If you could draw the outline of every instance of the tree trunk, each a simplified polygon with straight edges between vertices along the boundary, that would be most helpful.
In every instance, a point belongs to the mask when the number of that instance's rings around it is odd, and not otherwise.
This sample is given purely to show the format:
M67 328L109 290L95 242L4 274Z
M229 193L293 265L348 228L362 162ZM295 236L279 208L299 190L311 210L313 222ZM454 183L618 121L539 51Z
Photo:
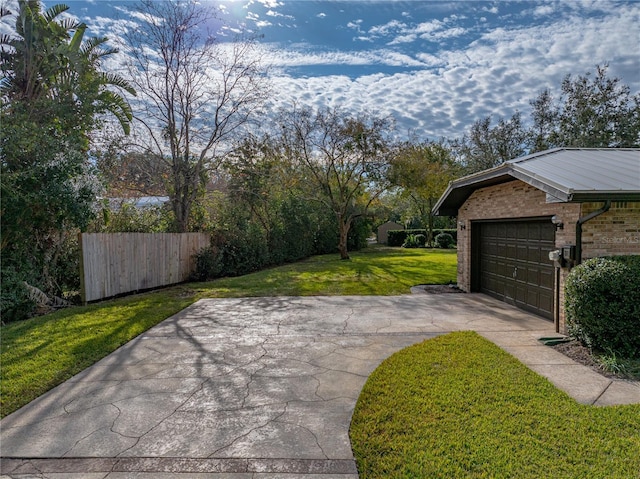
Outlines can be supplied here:
M190 204L188 199L178 197L173 200L173 208L175 219L175 224L176 232L180 233L184 233L188 231L188 225L190 209Z
M433 198L429 198L428 203L429 208L427 213L428 215L428 226L427 231L428 243L430 247L434 247L434 236L433 232L434 228L434 216L432 210L434 202Z
M351 219L344 220L340 215L338 215L339 229L340 236L339 237L339 251L341 260L346 260L350 259L348 252L348 233L350 229L351 223Z

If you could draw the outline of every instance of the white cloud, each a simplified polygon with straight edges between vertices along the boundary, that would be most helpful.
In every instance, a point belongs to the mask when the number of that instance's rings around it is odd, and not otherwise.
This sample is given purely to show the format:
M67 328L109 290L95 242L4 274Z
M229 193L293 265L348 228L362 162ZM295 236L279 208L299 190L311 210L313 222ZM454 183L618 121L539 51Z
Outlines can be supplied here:
M442 40L471 33L462 16L451 15L440 20L412 24L407 18L388 22L363 32L363 19L352 20L346 25L361 42L373 42L367 51L318 51L308 44L289 44L285 50L273 44L262 44L265 63L273 65L273 84L279 96L272 98L272 105L288 107L295 101L313 106L338 106L356 111L368 110L380 115L394 114L400 134L413 130L425 138L458 137L476 120L492 113L495 117L510 117L517 109L527 115L530 101L544 88L558 89L565 74L583 74L599 64L609 63L611 76L621 76L634 93L640 91L640 53L633 40L640 37L640 6L633 2L619 3L613 8L609 2L599 1L579 3L581 8L594 12L609 9L590 18L573 2L538 4L529 11L530 16L545 16L546 20L542 25L513 27L508 24L481 34L473 43L454 49ZM393 74L376 73L355 78L341 75L294 78L286 74L287 69L319 65L336 67L343 66L391 67L406 70ZM95 17L87 21L92 34L113 37L135 26L135 16L125 21ZM422 37L436 41L438 50L416 51L407 47ZM282 3L274 0L253 0L269 8L265 17L271 19L284 16L276 10ZM121 57L109 59L108 70L117 71ZM476 18L476 28L488 28L481 23L486 17ZM267 21L254 14L251 18L258 22ZM385 42L393 48L375 48ZM373 43L374 39L383 39L381 43Z
M392 32L401 31L406 28L406 24L403 23L397 20L393 20L383 25L380 25L370 28L368 33L375 36L384 36Z
M278 0L251 0L248 5L250 5L254 3L259 3L263 5L267 8L273 9L284 4Z
M415 33L423 35L431 33L438 30L442 28L444 24L439 20L435 19L428 22L424 22L417 25L414 29Z
M452 28L436 32L429 35L425 34L420 37L425 38L432 38L440 40L443 39L456 37L466 34L467 30L461 27Z
M534 17L542 17L550 15L555 11L554 7L550 5L540 5L535 8L534 9L532 13Z
M389 45L393 45L405 43L410 43L415 41L418 37L416 34L412 33L410 34L404 35L400 35L395 38L392 41L387 44Z
M587 18L575 16L560 18L549 24L511 29L503 28L488 32L466 47L458 50L442 50L438 54L418 53L413 57L387 51L373 51L366 54L326 54L321 57L323 62L343 62L351 65L366 64L403 65L416 70L391 75L375 74L352 79L346 76L325 76L302 79L281 75L274 78L277 90L282 93L277 101L281 106L289 106L294 99L316 107L337 106L356 111L368 110L381 115L394 114L398 124L398 133L404 134L411 129L424 138L455 137L462 135L475 120L486 116L509 117L517 111L522 111L526 119L530 101L545 87L557 91L565 75L571 73L577 75L594 70L595 65L609 62L611 76L621 76L634 92L640 92L640 53L637 48L629 48L629 39L640 36L640 8L629 3L600 18ZM449 35L464 33L454 27ZM439 34L446 35L448 30L441 29ZM311 63L313 58L305 57Z
M381 65L397 67L410 67L421 68L425 66L424 62L410 55L386 49L379 49L367 51L328 51L324 52L312 51L306 51L306 46L302 44L292 48L283 50L273 46L265 46L262 55L269 64L276 68L326 65L331 66L360 66Z

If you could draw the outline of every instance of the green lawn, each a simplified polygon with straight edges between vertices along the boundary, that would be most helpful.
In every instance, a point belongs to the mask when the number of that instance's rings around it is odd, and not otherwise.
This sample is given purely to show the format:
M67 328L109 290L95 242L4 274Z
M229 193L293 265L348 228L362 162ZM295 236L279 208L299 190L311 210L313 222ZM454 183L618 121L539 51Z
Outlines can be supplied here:
M386 295L409 294L411 286L419 284L441 284L456 283L457 257L455 250L408 249L380 247L372 247L356 253L350 253L351 260L342 262L337 255L325 255L315 256L300 262L282 266L235 278L228 278L198 285L191 285L206 297L288 296L339 295Z
M151 293L137 295L83 307L77 307L21 322L9 324L1 328L0 359L0 412L3 417L84 369L151 327L201 298L214 297L329 295L389 295L409 293L410 286L423 283L447 283L456 281L456 251L374 247L352 254L351 261L341 261L337 255L321 255L299 262L236 278L227 278L205 283L191 283Z
M579 404L501 349L475 333L463 332L441 336L402 350L384 361L369 378L358 401L351 426L351 440L361 479L390 478L587 478L627 479L640 477L640 405L599 408Z

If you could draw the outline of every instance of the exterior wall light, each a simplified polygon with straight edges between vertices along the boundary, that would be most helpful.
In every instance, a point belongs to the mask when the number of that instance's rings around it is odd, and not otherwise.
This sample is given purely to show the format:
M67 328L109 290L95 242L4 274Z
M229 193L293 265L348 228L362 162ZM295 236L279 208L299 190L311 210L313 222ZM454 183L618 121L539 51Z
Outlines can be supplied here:
M551 221L555 226L557 231L558 230L563 229L564 225L561 219L556 215L555 215L551 217Z
M466 225L464 221L459 221L460 230L464 230L466 229Z

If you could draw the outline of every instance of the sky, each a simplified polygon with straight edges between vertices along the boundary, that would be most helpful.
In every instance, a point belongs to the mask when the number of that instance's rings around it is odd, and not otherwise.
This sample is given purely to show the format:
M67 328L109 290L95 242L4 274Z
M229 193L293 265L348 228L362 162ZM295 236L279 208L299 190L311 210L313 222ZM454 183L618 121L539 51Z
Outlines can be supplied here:
M532 100L546 87L557 94L564 76L594 72L596 65L609 64L609 75L621 78L634 94L640 91L640 1L576 0L539 1L380 1L358 0L345 1L309 0L223 0L219 5L224 26L216 34L221 42L231 41L240 29L260 35L260 47L270 68L274 106L307 105L314 107L340 107L355 114L366 111L378 116L393 116L397 133L422 139L455 138L465 133L476 120L492 115L495 122L519 111L527 118ZM70 13L86 23L92 35L112 37L123 29L135 27L134 2L118 0L63 0L44 4L67 3Z

